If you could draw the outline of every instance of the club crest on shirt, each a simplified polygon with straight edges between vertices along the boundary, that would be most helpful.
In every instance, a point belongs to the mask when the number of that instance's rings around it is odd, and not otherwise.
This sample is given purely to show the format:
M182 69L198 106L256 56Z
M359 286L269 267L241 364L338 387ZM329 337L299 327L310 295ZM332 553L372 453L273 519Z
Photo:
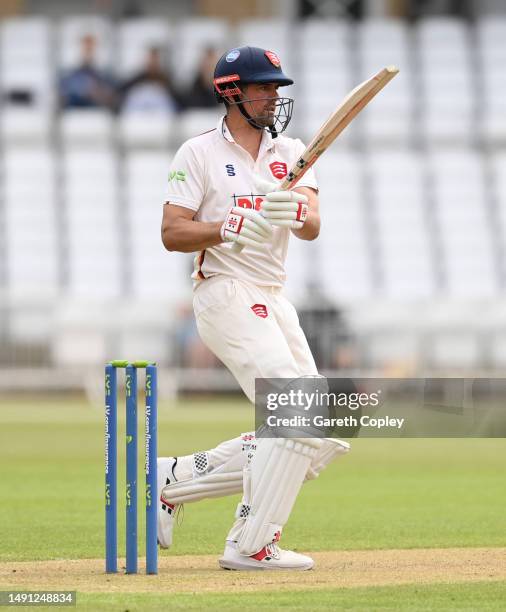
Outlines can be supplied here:
M234 206L249 209L253 209L257 211L261 210L261 205L264 199L262 195L258 194L254 194L240 195L233 194Z
M251 309L254 313L256 315L261 318L267 318L268 316L268 311L266 305L262 304L254 304L251 308Z
M268 165L271 171L271 172L275 178L279 179L284 178L287 174L287 164L283 162L275 161Z

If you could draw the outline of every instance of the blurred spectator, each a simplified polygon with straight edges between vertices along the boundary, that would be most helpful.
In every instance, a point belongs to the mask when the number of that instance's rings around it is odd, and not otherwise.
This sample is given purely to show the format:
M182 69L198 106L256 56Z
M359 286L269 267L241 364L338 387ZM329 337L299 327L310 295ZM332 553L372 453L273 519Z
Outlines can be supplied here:
M180 109L179 97L173 86L168 74L163 65L161 49L157 47L149 48L145 67L124 84L121 88L122 97L121 112L132 112L142 111L172 113Z
M214 69L219 58L220 57L216 49L212 47L207 47L204 52L199 63L198 71L192 85L186 93L184 101L184 105L188 108L195 107L207 108L216 106L217 102L214 94L213 83L213 77Z
M72 108L108 108L112 110L116 109L117 97L115 86L111 77L103 71L96 67L96 38L91 35L86 35L81 40L81 65L62 77L60 84L60 92L62 107L67 109Z

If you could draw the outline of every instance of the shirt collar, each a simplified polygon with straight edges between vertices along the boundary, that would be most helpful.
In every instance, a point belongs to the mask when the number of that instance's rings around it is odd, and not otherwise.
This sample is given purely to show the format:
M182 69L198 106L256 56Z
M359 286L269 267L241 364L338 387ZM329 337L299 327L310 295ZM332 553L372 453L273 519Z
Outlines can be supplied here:
M225 121L225 116L220 118L217 127L218 131L228 142L235 143L235 141ZM274 142L272 136L270 132L264 129L262 136L259 153L265 150L270 150L274 148Z

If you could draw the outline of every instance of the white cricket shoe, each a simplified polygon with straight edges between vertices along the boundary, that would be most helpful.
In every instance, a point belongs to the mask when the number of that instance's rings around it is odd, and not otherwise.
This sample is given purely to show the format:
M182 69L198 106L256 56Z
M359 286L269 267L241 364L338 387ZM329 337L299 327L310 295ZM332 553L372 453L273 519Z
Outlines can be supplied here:
M176 481L174 474L174 469L177 463L177 458L173 457L159 457L157 460L157 474L158 478L157 489L158 516L157 523L157 531L158 543L161 548L169 548L172 543L175 515L179 504L173 504L162 498L162 489L167 485Z
M267 545L260 551L254 555L250 556L245 556L240 554L237 549L237 543L228 541L227 540L223 556L219 559L219 564L221 568L231 570L244 570L248 571L261 570L309 570L313 568L314 564L313 559L305 555L281 549L276 542Z

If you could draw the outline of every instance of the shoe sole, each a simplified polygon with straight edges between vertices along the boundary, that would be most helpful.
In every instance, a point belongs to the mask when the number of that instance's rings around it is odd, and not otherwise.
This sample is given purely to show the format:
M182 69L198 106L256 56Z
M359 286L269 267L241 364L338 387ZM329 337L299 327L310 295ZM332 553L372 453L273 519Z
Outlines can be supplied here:
M280 571L305 571L312 570L314 566L314 563L301 566L279 566L271 565L273 566L257 565L259 566L242 564L238 562L228 561L220 558L219 563L220 567L225 570L242 571L271 571L275 570Z

